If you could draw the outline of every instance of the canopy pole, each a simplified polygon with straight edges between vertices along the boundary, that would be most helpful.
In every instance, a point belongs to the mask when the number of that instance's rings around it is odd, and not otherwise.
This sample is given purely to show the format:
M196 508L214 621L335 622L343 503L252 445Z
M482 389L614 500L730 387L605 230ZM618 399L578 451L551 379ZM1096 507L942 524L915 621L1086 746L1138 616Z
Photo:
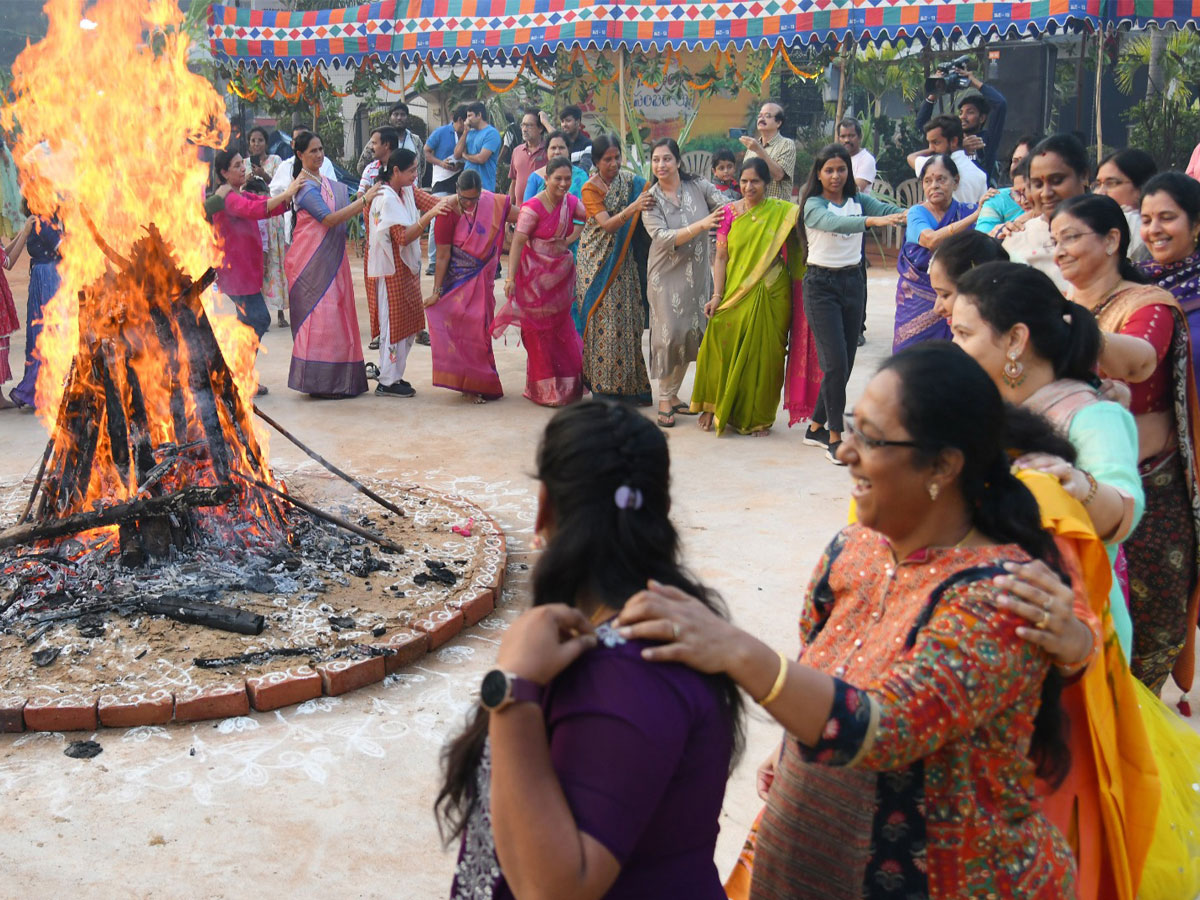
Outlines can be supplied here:
M1101 95L1104 48L1103 28L1097 30L1097 57L1094 100L1096 128L1096 159L1100 160L1103 155L1102 114L1101 101Z
M625 79L625 50L623 46L619 48L618 57L619 116L619 127L623 150L622 155L626 152L624 148L628 146L628 136L626 130L626 102Z
M845 106L844 96L845 92L846 74L848 63L846 51L846 46L850 40L848 36L843 42L842 51L842 63L840 69L838 96L834 123L835 133L837 128L843 117Z

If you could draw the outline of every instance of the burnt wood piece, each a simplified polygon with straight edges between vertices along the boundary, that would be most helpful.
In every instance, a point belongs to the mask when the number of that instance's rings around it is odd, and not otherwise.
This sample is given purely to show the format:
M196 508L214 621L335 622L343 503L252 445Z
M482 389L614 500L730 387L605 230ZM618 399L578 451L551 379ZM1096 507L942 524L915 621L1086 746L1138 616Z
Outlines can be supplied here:
M289 647L275 648L222 658L194 658L193 662L198 668L207 669L223 669L238 665L259 664L275 658L298 657L313 657L321 654L321 647L314 647L294 648Z
M358 479L350 475L325 459L303 443L275 420L263 412L255 405L253 409L255 414L314 460L331 472L351 485L357 490L383 507L401 518L406 517L406 512L361 483Z
M356 525L343 518L324 511L313 505L281 491L266 483L234 471L234 476L251 484L303 510L313 516L364 538L393 553L402 554L406 552L402 546L374 532Z
M164 516L191 508L219 506L231 501L235 492L230 484L214 487L189 487L168 496L147 498L71 515L60 519L14 526L0 533L0 549L81 532L100 527L131 522L149 516Z
M103 347L92 357L92 370L94 379L102 385L105 399L105 420L107 433L109 440L109 451L113 465L127 490L129 486L131 436L119 388L113 377L114 366L111 354L107 347Z
M37 496L42 484L49 458L54 447L54 439L50 438L47 443L45 450L27 502L21 515L17 520L17 524L24 524L28 520Z
M247 635L260 635L265 627L265 616L225 605L174 597L164 597L157 599L143 599L136 602L139 608L150 614L162 615L177 621Z
M204 434L208 441L213 468L219 480L226 481L230 471L230 453L224 435L207 355L207 344L201 333L201 328L194 311L187 304L181 304L174 317L186 346L188 358L188 384Z

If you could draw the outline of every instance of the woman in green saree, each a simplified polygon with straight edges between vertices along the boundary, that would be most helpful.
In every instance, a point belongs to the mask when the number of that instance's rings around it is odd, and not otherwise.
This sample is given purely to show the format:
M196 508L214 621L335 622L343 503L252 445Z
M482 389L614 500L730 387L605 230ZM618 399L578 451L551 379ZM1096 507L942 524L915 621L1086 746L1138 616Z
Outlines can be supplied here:
M727 207L718 231L713 294L704 309L710 319L698 356L691 410L700 413L699 427L721 434L729 425L742 434L766 435L774 423L784 382L786 357L793 310L793 283L803 276L803 262L797 227L799 209L796 204L764 196L771 175L763 159L751 156L741 166L740 185L744 199Z
M648 239L640 226L640 213L653 202L644 178L621 168L621 143L615 135L599 135L593 140L592 155L597 170L582 187L581 195L587 217L577 256L576 322L583 339L583 378L594 396L634 402L647 406L651 401L651 390L641 343L647 320L645 293Z

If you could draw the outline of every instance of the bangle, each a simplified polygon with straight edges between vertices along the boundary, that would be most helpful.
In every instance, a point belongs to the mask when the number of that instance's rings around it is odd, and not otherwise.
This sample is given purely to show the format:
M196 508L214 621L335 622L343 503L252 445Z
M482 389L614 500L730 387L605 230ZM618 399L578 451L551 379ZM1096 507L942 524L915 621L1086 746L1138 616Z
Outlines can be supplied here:
M1095 498L1098 491L1098 484L1090 472L1081 469L1089 484L1089 490L1086 496L1082 501L1082 505L1086 506L1090 505Z
M775 680L769 692L761 699L755 702L764 707L776 700L782 691L786 681L786 677L788 672L789 660L785 654L777 651L780 662L780 666Z

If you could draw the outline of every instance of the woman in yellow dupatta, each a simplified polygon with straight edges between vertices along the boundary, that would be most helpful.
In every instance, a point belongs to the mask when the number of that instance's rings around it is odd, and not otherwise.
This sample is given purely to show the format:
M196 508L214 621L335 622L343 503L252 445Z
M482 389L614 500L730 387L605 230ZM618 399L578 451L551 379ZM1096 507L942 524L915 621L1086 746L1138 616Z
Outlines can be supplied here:
M793 283L803 276L802 252L796 227L800 209L793 203L765 197L765 188L771 178L764 160L751 156L743 163L740 179L743 201L729 206L717 233L717 255L713 266L714 291L704 310L710 318L698 356L690 411L700 413L699 426L706 431L715 427L719 436L729 425L742 434L765 435L774 424L784 381L786 356L792 316Z

